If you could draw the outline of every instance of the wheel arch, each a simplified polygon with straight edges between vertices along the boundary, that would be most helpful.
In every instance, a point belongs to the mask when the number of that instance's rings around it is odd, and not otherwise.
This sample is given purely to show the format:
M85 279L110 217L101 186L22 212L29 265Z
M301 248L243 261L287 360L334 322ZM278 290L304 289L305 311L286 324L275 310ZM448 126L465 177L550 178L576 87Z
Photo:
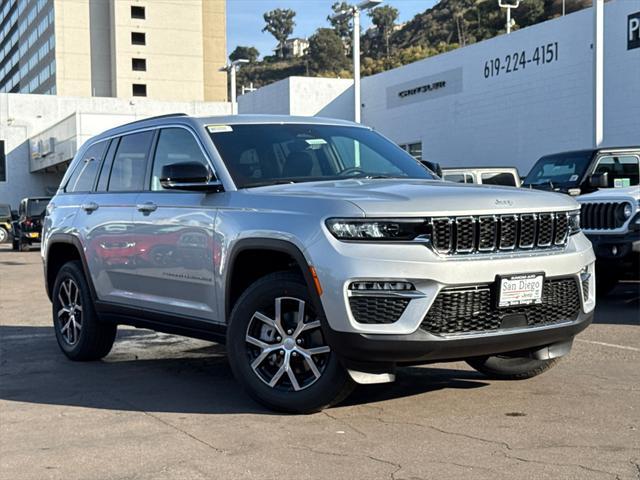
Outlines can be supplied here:
M91 296L95 300L96 298L94 286L90 275L82 245L79 239L71 234L58 233L52 235L47 241L46 254L44 260L44 267L45 289L50 300L52 297L52 292L56 277L58 272L63 265L69 261L78 260L81 262L84 275L90 289Z
M321 301L311 269L312 265L296 245L286 240L262 238L250 238L237 241L229 254L224 276L224 309L225 319L228 319L236 300L251 283L265 275L282 269L265 269L258 271L259 275L251 275L250 281L238 282L238 277L240 273L237 268L242 269L242 260L250 251L252 256L258 253L274 253L280 256L280 259L288 258L302 275L314 303L314 307L320 312L323 312ZM274 265L281 265L278 261Z

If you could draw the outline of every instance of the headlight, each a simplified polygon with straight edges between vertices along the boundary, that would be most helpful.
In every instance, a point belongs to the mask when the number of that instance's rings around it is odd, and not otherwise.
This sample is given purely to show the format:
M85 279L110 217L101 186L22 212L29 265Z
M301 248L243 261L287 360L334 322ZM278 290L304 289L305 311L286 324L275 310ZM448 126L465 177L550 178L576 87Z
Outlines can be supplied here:
M415 239L420 236L428 234L428 225L425 219L330 219L326 221L327 229L339 240L370 241L410 241Z
M631 204L629 203L625 203L624 206L623 213L625 220L629 218L630 218L633 213L633 208Z
M573 235L578 233L581 231L580 220L580 210L569 212L568 220L569 228L569 235Z

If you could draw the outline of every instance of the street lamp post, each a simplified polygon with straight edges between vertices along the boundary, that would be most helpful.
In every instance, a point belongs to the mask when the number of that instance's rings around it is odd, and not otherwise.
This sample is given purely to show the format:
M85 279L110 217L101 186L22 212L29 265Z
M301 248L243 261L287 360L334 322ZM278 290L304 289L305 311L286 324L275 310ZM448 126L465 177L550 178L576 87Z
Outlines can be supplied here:
M504 1L500 0L498 1L500 9L501 8L505 8L507 12L506 33L509 34L511 33L512 20L511 19L511 9L516 8L518 8L520 1L521 0L516 0L514 4L507 3L503 3L503 2Z
M361 116L360 74L360 12L377 7L383 0L365 0L357 5L342 11L334 16L335 19L353 18L353 37L352 44L353 66L354 92L354 121L360 124Z
M225 71L230 73L230 82L231 104L232 114L237 114L236 87L236 74L237 70L241 64L249 63L249 59L237 59L228 64L224 67L220 67L219 71Z

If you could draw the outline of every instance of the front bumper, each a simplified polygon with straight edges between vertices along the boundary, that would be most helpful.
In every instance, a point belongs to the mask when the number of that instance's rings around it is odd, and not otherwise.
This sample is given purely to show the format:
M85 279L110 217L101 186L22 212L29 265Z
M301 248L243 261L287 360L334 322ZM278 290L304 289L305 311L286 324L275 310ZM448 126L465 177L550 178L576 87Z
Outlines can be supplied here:
M411 334L419 334L420 325L441 290L446 288L494 283L497 275L511 275L540 272L548 278L574 277L578 280L581 272L587 265L594 275L592 264L595 260L591 244L583 234L571 236L568 246L561 251L548 251L513 254L484 255L464 257L441 257L425 246L418 244L388 244L344 243L327 236L325 241L313 242L306 250L305 255L316 271L323 290L321 301L329 329L336 332L359 334L399 335L405 337ZM399 319L392 323L360 323L354 318L349 303L349 285L356 281L374 281L409 282L414 285L417 296L411 300ZM581 297L582 313L590 313L595 306L595 295L590 295L588 299Z
M591 323L593 318L593 310L589 313L581 312L576 320L546 327L514 329L508 329L489 333L443 337L420 330L404 335L382 335L338 332L329 328L325 333L332 348L348 366L358 369L368 370L373 365L380 365L384 370L384 365L400 363L426 363L440 361L451 361L474 357L538 348L563 342L569 341Z
M624 260L633 255L640 255L640 229L623 234L612 235L592 233L587 234L588 239L592 242L593 247L596 257L603 260L612 261Z

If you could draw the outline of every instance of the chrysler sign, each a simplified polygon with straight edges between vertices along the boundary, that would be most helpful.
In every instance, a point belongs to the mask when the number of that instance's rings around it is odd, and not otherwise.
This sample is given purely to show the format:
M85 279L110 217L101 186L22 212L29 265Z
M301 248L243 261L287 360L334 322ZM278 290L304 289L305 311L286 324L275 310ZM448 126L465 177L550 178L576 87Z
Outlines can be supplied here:
M462 91L462 67L405 82L401 84L388 87L386 91L387 95L387 108L392 108L442 97L448 95L458 93Z

